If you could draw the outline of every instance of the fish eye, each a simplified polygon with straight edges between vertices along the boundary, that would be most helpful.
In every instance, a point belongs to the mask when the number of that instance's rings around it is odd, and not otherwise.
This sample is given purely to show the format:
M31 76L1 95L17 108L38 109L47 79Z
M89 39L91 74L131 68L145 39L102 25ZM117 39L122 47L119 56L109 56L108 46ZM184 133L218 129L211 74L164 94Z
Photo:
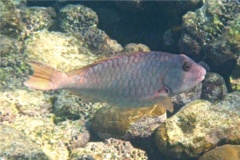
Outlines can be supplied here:
M184 66L182 66L184 71L189 71L191 67L192 64L190 62L186 61L185 61L183 65Z

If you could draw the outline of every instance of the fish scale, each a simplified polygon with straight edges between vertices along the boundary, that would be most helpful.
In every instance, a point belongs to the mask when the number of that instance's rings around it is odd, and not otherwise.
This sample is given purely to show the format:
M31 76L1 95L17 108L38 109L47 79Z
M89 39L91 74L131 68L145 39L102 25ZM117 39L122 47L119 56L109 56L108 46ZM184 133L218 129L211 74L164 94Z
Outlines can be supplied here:
M151 51L143 53L143 52L117 56L100 61L73 72L68 73L64 73L42 64L38 62L28 62L34 69L34 73L24 84L30 88L42 90L51 90L62 89L69 90L82 97L93 102L98 101L106 102L113 106L129 108L127 107L143 107L162 102L166 104L166 97L172 96L188 90L190 89L203 80L206 73L205 69L196 63L188 57L184 55L176 55L168 53ZM165 108L171 111L174 110L167 105L166 105Z
M127 97L126 93L130 93L128 91L129 85L128 85L131 80L131 79L126 78L128 72L131 76L132 75L131 72L133 70L129 69L129 67L133 68L138 71L135 77L136 81L135 85L140 87L136 87L134 88L136 96L147 95L147 91L145 88L146 79L145 79L147 76L147 72L144 70L149 69L147 68L145 63L143 63L139 65L138 63L133 63L129 66L125 64L128 64L126 63L131 61L127 60L132 57L130 56L131 57L125 56L121 59L112 60L117 62L116 71L119 71L116 73L120 73L122 74L117 74L120 76L113 77L113 81L117 82L118 84L115 85L119 86L117 90L120 93L114 93L118 95L124 95L122 96ZM102 77L103 79L102 85L104 86L104 82L107 83L114 83L109 81L108 80L108 79ZM141 55L135 58L135 62L137 62L138 57L139 58L143 58L143 55ZM109 70L104 68L103 69L104 71L108 73ZM148 56L145 61L146 61L146 63L149 58L149 56ZM93 78L94 77L89 77L89 79ZM139 69L142 67L144 67L143 69ZM123 76L122 73L126 73ZM113 94L111 93L105 93L108 94ZM150 64L151 66L151 63L148 63L148 65ZM122 72L125 70L126 70L126 72ZM112 67L110 66L109 66L110 68Z

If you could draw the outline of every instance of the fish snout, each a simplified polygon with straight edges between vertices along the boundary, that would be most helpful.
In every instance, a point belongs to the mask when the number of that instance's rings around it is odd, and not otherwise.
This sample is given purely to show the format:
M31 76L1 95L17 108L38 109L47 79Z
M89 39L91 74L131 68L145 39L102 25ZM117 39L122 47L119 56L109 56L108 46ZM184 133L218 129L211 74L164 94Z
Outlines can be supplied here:
M196 73L197 77L197 81L200 82L204 80L205 78L206 73L206 69L199 65L198 67L199 67L197 70L197 75Z

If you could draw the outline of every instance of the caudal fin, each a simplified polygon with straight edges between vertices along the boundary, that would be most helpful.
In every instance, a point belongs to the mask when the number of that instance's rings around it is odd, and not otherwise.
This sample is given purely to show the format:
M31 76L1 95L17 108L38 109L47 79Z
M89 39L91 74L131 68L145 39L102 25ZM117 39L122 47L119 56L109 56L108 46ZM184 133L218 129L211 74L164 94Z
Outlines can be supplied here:
M28 64L33 68L34 72L34 74L30 76L28 80L24 82L24 85L32 89L42 90L46 91L49 90L53 90L62 88L63 84L64 84L64 80L66 80L67 76L66 74L55 69L45 65L39 62L33 61L29 61Z

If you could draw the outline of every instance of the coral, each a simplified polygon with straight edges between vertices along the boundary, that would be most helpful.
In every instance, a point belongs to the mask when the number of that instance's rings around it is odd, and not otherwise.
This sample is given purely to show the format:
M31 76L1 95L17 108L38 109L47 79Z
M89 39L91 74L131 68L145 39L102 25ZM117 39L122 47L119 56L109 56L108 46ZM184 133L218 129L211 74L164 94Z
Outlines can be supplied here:
M52 154L50 157L52 157L63 156L69 155L67 149L64 144L60 145L55 142L55 147L53 141L55 136L59 138L60 136L56 136L56 134L62 134L59 132L60 130L56 127L54 127L53 119L49 113L49 105L52 106L48 98L43 96L41 92L35 92L31 94L23 90L17 90L15 91L1 92L1 109L3 113L2 125L5 125L13 128L19 131L23 132L25 138L30 140L36 143L41 150L48 156ZM56 154L57 149L62 149L61 153ZM51 139L53 145L47 146ZM55 128L56 131L54 136L53 132ZM1 138L5 139L8 137L3 137ZM57 133L57 128L59 131ZM50 148L55 148L55 150ZM12 109L5 109L10 108ZM64 150L65 147L65 152Z
M207 73L205 77L205 80L201 83L203 83L203 86L201 98L212 102L221 100L225 97L228 92L227 89L224 79L218 74L214 73Z
M53 8L35 7L29 8L25 7L26 3L26 2L22 0L20 1L14 1L10 0L8 1L4 1L0 2L0 10L2 11L0 14L1 23L0 26L1 34L7 35L14 38L19 38L17 39L23 40L28 36L34 31L45 29L47 29L51 26L52 26L56 17L56 14Z
M19 42L15 40L4 35L0 35L0 49L1 47L0 54L0 90L3 90L12 89L16 87L19 88L23 88L22 83L22 82L28 73L29 69L29 68L24 62L26 56L21 52L22 48L22 44Z
M74 120L78 119L83 122L89 122L97 110L98 109L103 106L105 105L100 103L95 103L85 102L81 100L81 97L73 95L70 93L66 91L61 91L51 95L54 102L53 105L53 112L55 115L55 123L57 123L63 121L67 119Z
M228 160L226 159L233 160L239 160L240 158L240 145L230 145L226 144L228 145L222 145L224 146L217 147L209 151L199 158L199 160Z
M22 22L19 20L20 18L18 6L15 2L17 2L13 0L8 0L10 1L1 1L0 4L0 11L1 9L0 16L1 21L0 26L1 34L5 34L14 37L20 36L18 35L22 30Z
M30 58L28 59L39 61L44 63L50 66L65 72L80 68L94 61L97 57L91 53L88 49L89 48L84 47L83 42L78 40L74 37L69 34L57 32L49 32L45 30L41 31L35 32L34 33L30 38L25 41L25 47L24 54L25 54Z
M96 13L91 9L82 5L66 5L68 6L64 7L60 10L58 18L59 18L60 22L60 26L64 31L71 32L82 32L86 30L91 27L96 27L98 23L98 18Z
M126 141L122 141L117 139L110 138L112 139L107 139L104 143L102 142L90 142L83 148L79 148L73 151L71 155L71 159L75 160L80 159L92 159L107 160L114 159L119 160L124 159L133 160L137 159L141 160L148 159L146 153L143 151L139 149L133 147L130 142Z
M9 61L8 63L7 60L9 58L4 58L17 53L20 52L21 46L21 44L15 40L4 35L0 35L0 49L1 47L0 54L1 61L0 62L0 66L7 66L9 65Z
M0 54L0 90L10 88L14 88L13 86L17 85L18 87L22 86L22 85L18 83L22 81L20 79L22 79L26 73L25 71L27 67L24 65L23 60L25 57L24 55L20 53L21 48L21 44L19 43L15 40L4 35L0 35L0 49L1 47ZM19 81L15 79L19 78L20 81Z
M236 14L238 15L235 19L229 22L228 21L228 26L225 26L222 31L222 34L214 41L213 41L203 48L204 53L208 53L206 56L212 60L214 64L219 64L231 59L238 59L236 58L240 56L240 43L239 45L240 37L240 13ZM239 1L238 8L239 6L238 12L240 12L240 3Z
M116 42L116 41L111 39L105 32L97 28L98 18L96 14L93 10L82 5L67 5L67 6L61 9L59 13L60 28L61 27L65 32L69 32L73 33L78 32L80 33L81 40L83 38L85 43L96 53L100 53L103 54L119 52L123 49L121 45Z
M49 115L43 118L39 117L31 117L22 115L18 115L10 126L18 130L21 130L24 134L27 137L31 140L37 143L42 150L49 158L50 159L67 159L69 153L66 144L68 144L72 138L67 133L71 132L70 131L66 132L67 130L60 126L56 126L53 122L53 118ZM67 127L70 128L70 126Z
M47 8L43 7L30 7L28 8L22 9L20 13L21 15L21 20L24 25L23 28L24 29L22 35L20 36L24 37L28 37L32 32L37 31L50 28L55 22L55 20L57 16L54 9L50 7Z
M190 55L203 54L212 61L212 63L216 66L226 61L231 59L235 59L238 55L240 50L239 43L239 21L240 5L237 0L229 1L224 1L212 0L210 1L206 1L202 7L194 12L189 12L183 16L183 30L182 37L179 42L179 47L182 52Z
M157 105L156 105L152 107L134 108L125 109L116 107L106 106L99 109L94 116L91 122L91 126L94 131L102 138L105 139L105 138L114 137L126 139L141 137L146 137L150 136L153 132L166 118L166 113L165 109Z
M8 93L10 92L2 93L4 92L0 92L0 98L1 96L0 102L1 106L0 104L0 124L1 124L6 121L10 123L12 123L14 120L16 116L19 112L14 103L12 103L12 100L8 98Z
M50 113L50 109L52 106L52 104L49 96L45 95L41 92L40 91L36 92L28 92L25 90L16 90L15 88L15 91L10 91L0 92L0 98L1 96L0 102L1 106L0 107L1 112L1 116L6 116L15 117L19 114L21 114L31 116L43 116ZM25 100L27 99L28 101Z
M90 138L90 134L86 129L84 121L76 120L74 121L68 120L60 122L56 125L54 122L55 115L51 113L52 108L53 106L51 96L47 95L43 95L42 92L30 92L23 90L17 90L15 91L0 92L0 104L1 102L0 111L1 111L0 120L1 125L3 125L14 128L18 131L23 133L24 137L22 138L28 139L36 144L40 151L49 157L49 159L67 159L69 155L69 151L76 148L83 146L88 142ZM6 140L9 138L3 135L3 136L0 137ZM8 151L4 149L4 154ZM22 151L21 154L25 154Z
M15 87L19 88L23 88L22 82L26 79L26 75L28 75L30 70L29 66L25 62L26 56L23 52L23 40L29 36L32 33L37 30L41 30L41 29L50 27L52 25L55 12L52 8L42 8L38 7L28 8L26 6L26 1L21 0L17 1L10 0L8 1L0 1L0 17L1 21L0 26L1 33L0 38L0 45L1 49L0 54L0 78L1 82L0 85L0 89L14 89Z
M131 43L129 44L128 44L124 47L123 52L126 53L141 52L147 52L151 50L145 45L143 44L139 44Z
M240 98L240 92L234 92L229 94L221 101L217 103L213 104L207 101L199 100L194 101L186 105L177 113L170 118L163 122L157 130L155 136L155 141L157 145L160 152L172 157L179 159L187 159L196 158L206 151L214 147L220 143L240 144L240 120L239 118L240 114L239 110Z
M60 140L65 141L65 145L67 144L68 149L72 150L77 148L82 147L87 144L90 140L90 134L88 130L86 129L85 125L86 123L80 120L70 121L72 120L67 120L60 123L59 122L56 128L60 128L56 130L56 138ZM64 135L64 138L62 138L58 137L58 134L60 133L60 135Z
M122 47L118 42L112 39L103 31L98 29L99 28L92 27L87 30L87 31L83 33L85 42L86 42L93 51L98 54L103 54L107 55L116 53L121 52L123 48Z

